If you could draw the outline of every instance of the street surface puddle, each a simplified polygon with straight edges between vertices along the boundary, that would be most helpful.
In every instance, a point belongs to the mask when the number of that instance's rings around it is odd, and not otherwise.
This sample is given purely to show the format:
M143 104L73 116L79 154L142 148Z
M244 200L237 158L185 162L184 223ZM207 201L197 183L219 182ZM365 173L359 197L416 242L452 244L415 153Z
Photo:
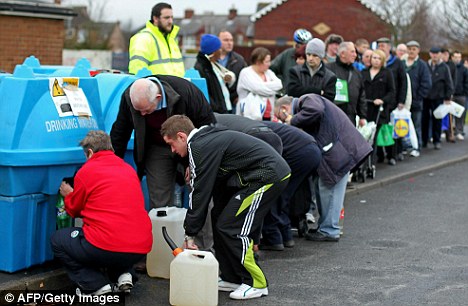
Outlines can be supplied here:
M407 242L391 240L377 240L375 241L369 241L368 243L371 247L379 249L396 248L403 248L408 246L409 245Z
M442 247L439 251L442 253L451 255L462 256L468 256L468 246L458 245L454 246L452 246Z

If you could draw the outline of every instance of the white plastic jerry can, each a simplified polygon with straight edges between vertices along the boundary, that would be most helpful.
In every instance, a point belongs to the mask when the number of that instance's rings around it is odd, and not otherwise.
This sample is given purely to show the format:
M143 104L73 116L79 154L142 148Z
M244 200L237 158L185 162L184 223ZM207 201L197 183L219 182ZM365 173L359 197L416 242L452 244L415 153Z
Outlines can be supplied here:
M188 209L175 207L163 207L161 208L153 209L148 213L152 223L153 243L151 252L147 254L147 258L146 262L147 266L147 272L150 277L157 277L167 279L170 277L170 265L174 257L174 256L170 247L165 240L162 234L162 227L166 227L168 233L177 246L182 246L183 244L185 232L183 226L184 221L187 210Z
M170 266L170 304L180 306L209 306L218 304L218 285L219 265L214 255L210 252L186 249L175 257Z

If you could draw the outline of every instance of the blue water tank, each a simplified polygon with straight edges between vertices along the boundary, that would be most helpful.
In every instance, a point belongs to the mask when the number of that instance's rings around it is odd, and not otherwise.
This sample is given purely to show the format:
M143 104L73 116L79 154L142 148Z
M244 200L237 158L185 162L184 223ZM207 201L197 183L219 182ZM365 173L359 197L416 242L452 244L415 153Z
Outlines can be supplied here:
M11 197L6 197L0 196L0 271L13 272L54 259L50 243L51 236L55 230L55 224L56 216L55 209L56 195L32 194L23 196Z
M79 143L86 135L89 130L96 129L104 129L98 84L95 78L69 76L69 81L77 81L86 96L91 113L91 117L81 117L72 115L60 116L59 112L60 106L57 106L52 97L55 82L61 77L54 77L36 76L30 67L23 65L16 67L12 76L3 77L0 83L0 120L2 127L0 131L0 196L16 196L35 193L56 194L62 178L73 176L74 172L85 162L85 157Z
M89 71L93 69L91 65L90 61L85 58L81 58L76 62L75 66L53 65L41 65L39 59L32 55L24 60L23 65L31 68L33 72L36 76L42 76L46 77L57 76L72 76L70 75L85 77L90 77ZM81 70L79 76L76 70L77 68Z
M191 68L185 72L184 77L186 79L190 81L195 85L202 91L206 98L209 103L210 101L207 85L206 79L203 78L202 79L197 69Z

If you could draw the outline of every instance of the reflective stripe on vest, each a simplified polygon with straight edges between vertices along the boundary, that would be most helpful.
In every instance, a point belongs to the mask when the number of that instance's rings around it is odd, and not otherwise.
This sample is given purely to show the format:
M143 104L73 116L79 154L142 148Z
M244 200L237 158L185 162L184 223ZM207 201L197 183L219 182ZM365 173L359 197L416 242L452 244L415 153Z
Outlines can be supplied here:
M173 58L161 59L161 52L158 41L157 40L155 36L149 31L144 30L146 31L142 31L139 33L145 33L150 34L150 35L153 39L155 44L158 56L158 60L150 61L142 56L138 55L135 55L130 58L130 61L135 60L140 60L144 62L149 66L159 64L169 63L173 62L174 63L178 63L183 62L183 58L182 57L178 58Z

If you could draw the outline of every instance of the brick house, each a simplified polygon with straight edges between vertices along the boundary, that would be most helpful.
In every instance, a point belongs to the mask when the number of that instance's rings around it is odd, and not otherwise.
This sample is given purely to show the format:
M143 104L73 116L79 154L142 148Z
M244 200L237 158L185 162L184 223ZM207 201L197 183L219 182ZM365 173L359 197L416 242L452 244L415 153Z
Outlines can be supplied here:
M17 64L21 64L28 56L33 55L39 59L42 65L62 65L62 51L65 37L64 20L71 19L74 15L73 11L57 4L29 2L7 1L1 0L0 5L0 69L8 72L12 72Z
M72 49L92 49L111 50L114 52L124 52L128 50L128 42L120 26L120 22L96 22L91 19L88 13L86 6L76 6L71 8L77 16L66 23L65 48Z
M272 45L281 46L293 44L292 36L295 29L300 28L304 28L310 31L314 36L324 40L330 34L334 33L342 35L346 41L355 41L359 38L365 38L369 41L373 41L383 36L390 37L390 32L387 23L374 11L360 0L276 0L264 7L251 16L251 21L255 23L255 37L254 44L259 45Z
M185 9L184 18L175 18L174 23L180 26L179 38L179 42L183 51L192 52L197 52L201 35L208 33L216 35L218 34L220 30L227 30L233 35L235 46L243 46L248 45L253 33L253 24L250 20L250 15L239 15L234 7L228 10L228 15L216 15L212 13L196 14L193 9Z

